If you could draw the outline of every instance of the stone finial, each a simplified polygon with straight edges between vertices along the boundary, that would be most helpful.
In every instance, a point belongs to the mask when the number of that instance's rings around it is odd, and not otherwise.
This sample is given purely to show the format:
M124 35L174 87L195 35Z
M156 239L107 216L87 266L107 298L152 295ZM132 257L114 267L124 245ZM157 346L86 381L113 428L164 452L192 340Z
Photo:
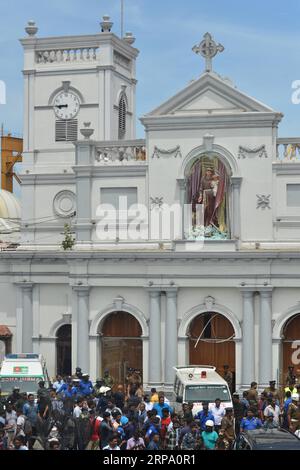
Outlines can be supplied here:
M94 129L90 128L91 123L89 122L85 122L84 125L85 126L84 129L80 129L81 134L83 135L86 140L87 140L91 137L94 132Z
M30 36L35 36L38 31L38 28L33 20L29 20L26 27L25 28L26 33Z
M107 32L111 32L112 26L113 26L113 22L111 22L110 17L111 16L105 15L103 16L103 20L104 21L100 22L101 30L101 32L105 33Z
M123 36L123 40L129 44L130 45L131 45L135 42L136 38L134 37L132 32L126 32L124 38Z

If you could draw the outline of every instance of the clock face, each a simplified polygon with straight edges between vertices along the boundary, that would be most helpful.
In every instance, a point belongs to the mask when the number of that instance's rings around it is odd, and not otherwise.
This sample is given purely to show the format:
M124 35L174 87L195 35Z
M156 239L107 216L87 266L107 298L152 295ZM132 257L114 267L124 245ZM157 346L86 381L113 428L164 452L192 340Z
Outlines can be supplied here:
M67 92L63 91L58 94L55 99L54 104L54 111L56 115L59 119L67 120L72 119L76 116L78 112L80 107L80 103L78 98L75 94L71 92Z

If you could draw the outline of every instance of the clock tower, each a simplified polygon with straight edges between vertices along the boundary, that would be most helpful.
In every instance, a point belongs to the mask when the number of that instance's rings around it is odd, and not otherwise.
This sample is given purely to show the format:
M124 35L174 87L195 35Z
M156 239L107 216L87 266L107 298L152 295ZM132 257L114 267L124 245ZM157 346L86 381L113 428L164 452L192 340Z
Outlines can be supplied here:
M81 139L80 129L84 128L84 123L90 122L94 130L93 139L99 141L110 141L135 139L135 95L136 91L135 62L139 51L132 46L135 40L131 33L126 33L123 38L119 38L111 31L113 24L108 16L104 16L100 24L100 32L92 35L37 38L38 27L31 20L25 29L28 36L20 41L24 50L24 142L22 178L22 245L55 243L60 230L67 218L72 216L76 210L75 203L75 176L72 168L75 163L75 151L74 142ZM37 228L40 239L36 238Z

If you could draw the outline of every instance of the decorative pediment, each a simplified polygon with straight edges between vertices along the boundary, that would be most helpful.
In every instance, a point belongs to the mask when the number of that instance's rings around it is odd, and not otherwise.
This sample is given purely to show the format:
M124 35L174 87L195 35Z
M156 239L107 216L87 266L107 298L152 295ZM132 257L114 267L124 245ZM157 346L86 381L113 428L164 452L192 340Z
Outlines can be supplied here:
M213 72L208 73L204 73L198 80L194 81L181 91L144 117L150 117L170 115L178 115L233 114L250 112L275 113L273 109L248 96L234 87L228 79L223 79Z

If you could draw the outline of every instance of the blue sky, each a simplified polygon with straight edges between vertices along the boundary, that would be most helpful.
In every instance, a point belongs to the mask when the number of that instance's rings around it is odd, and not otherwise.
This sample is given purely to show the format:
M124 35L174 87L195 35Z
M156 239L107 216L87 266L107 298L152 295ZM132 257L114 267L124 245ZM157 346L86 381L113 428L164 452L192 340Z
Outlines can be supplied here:
M125 0L125 30L133 32L137 39L135 45L140 51L137 66L138 89L137 102L137 115L140 116L154 108L199 76L203 69L203 61L192 52L191 48L198 43L206 31L211 32L215 39L225 45L225 51L214 60L214 69L222 75L230 77L241 90L285 114L279 132L280 136L300 136L300 106L291 103L291 85L294 80L300 80L300 31L299 26L300 0L270 1L255 0L239 2L235 0L216 0L212 2L199 0ZM110 14L114 22L113 32L120 34L120 0L36 0L0 0L0 79L7 84L7 105L0 105L0 123L4 123L4 128L22 134L22 101L23 87L21 70L23 62L21 46L17 40L25 36L24 27L29 19L34 19L39 27L38 37L57 35L86 34L99 32L99 21L104 14ZM143 128L138 124L138 136L143 138Z

